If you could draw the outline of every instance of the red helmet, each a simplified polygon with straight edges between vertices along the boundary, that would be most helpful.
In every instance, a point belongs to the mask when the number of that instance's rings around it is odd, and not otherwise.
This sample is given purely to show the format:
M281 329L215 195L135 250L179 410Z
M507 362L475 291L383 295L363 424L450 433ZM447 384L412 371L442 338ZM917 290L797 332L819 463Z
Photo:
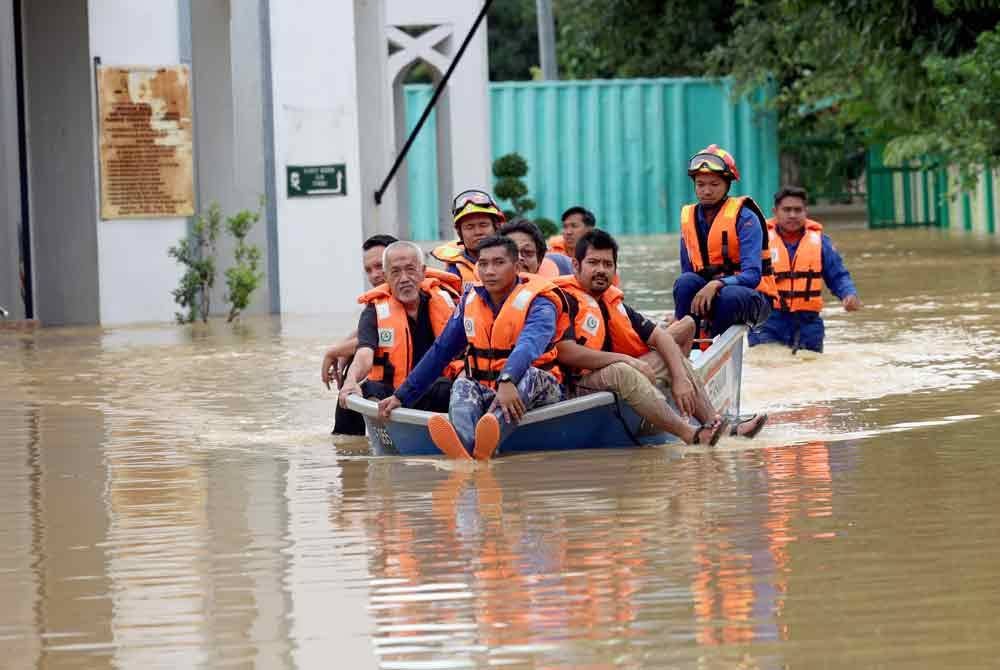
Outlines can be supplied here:
M734 158L726 151L715 144L711 144L701 151L692 156L688 164L688 176L693 177L699 173L717 174L730 181L738 181L740 177Z

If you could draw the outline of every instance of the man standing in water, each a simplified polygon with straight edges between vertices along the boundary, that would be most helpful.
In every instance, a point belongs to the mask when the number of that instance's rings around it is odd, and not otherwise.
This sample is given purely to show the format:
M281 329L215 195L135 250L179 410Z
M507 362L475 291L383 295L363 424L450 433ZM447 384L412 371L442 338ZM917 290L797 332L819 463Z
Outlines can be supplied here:
M459 239L437 247L430 253L433 257L446 264L445 270L461 277L464 287L478 280L476 273L476 263L479 243L488 237L496 234L499 228L506 220L503 212L488 193L478 190L467 190L458 194L453 201L453 218L455 229Z
M777 297L771 265L764 215L751 197L729 197L730 185L739 178L736 162L729 153L713 144L693 156L688 162L688 173L694 184L698 203L686 205L682 210L680 256L682 273L674 283L675 318L680 319L688 315L708 321L710 334L715 337L736 323L753 327L765 322L770 314L772 301Z
M447 363L465 350L467 376L456 379L452 388L449 409L450 421L441 415L432 416L427 423L430 436L440 450L452 458L469 460L471 452L477 460L489 460L501 440L510 433L528 410L559 401L562 395L555 345L568 323L564 316L562 295L554 285L543 277L518 276L518 249L512 239L497 235L483 240L478 247L477 271L482 281L467 288L458 308L437 340L399 389L378 405L382 418L388 418L393 409L406 405L423 394Z
M792 348L794 352L801 348L822 353L823 349L824 325L820 313L823 305L821 280L841 302L845 311L851 312L860 309L862 305L848 271L829 237L822 232L822 225L808 218L807 191L798 187L784 187L776 194L774 200L775 217L767 221L777 292L771 315L759 331L752 331L749 336L749 346L772 342L780 343Z

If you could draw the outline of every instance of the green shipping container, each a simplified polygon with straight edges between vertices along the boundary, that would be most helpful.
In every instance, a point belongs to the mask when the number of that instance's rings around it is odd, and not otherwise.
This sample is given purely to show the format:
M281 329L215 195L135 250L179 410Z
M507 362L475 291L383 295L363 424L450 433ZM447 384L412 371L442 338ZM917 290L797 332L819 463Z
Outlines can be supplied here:
M525 180L538 207L528 215L556 220L568 206L580 204L594 211L599 226L614 234L653 234L679 231L680 207L694 199L691 183L686 173L686 160L695 152L714 142L734 154L743 178L734 185L733 194L751 194L767 212L779 179L777 125L774 115L755 111L752 103L762 102L763 94L733 102L730 81L687 78L537 82L507 82L490 84L492 116L491 137L493 158L516 151L528 161L529 172ZM435 128L430 117L407 158L411 238L419 240L437 239L439 208L437 197ZM412 129L433 92L429 85L409 85L405 90L407 127Z

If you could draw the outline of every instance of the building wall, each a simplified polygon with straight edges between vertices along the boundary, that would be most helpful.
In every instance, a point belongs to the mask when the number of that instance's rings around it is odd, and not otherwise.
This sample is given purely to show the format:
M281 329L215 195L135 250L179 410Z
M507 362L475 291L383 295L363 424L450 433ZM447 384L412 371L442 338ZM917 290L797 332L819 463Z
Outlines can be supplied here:
M46 325L98 323L101 308L98 269L98 242L94 139L92 52L87 27L89 18L87 1L38 0L23 3L26 115L29 156L29 179L36 315Z

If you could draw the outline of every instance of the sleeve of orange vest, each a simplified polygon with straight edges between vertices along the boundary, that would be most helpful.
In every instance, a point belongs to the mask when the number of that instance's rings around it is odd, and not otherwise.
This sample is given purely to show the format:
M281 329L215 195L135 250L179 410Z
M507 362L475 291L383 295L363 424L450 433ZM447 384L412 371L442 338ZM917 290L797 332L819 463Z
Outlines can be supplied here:
M829 289L837 298L842 300L849 295L857 295L857 291L849 273L839 253L828 236L824 234L822 238L822 264L824 281Z
M536 299L531 304L522 330L502 372L509 373L515 383L519 382L533 361L543 354L555 335L557 311L554 305L546 299Z
M757 216L745 207L741 212L736 226L739 242L741 271L722 280L726 286L744 286L753 290L760 283L762 267L761 260L761 253L763 245L763 227Z
M463 300L453 316L448 321L444 329L431 347L409 374L404 382L393 394L406 406L418 400L441 374L444 367L469 345L463 323L465 301Z

